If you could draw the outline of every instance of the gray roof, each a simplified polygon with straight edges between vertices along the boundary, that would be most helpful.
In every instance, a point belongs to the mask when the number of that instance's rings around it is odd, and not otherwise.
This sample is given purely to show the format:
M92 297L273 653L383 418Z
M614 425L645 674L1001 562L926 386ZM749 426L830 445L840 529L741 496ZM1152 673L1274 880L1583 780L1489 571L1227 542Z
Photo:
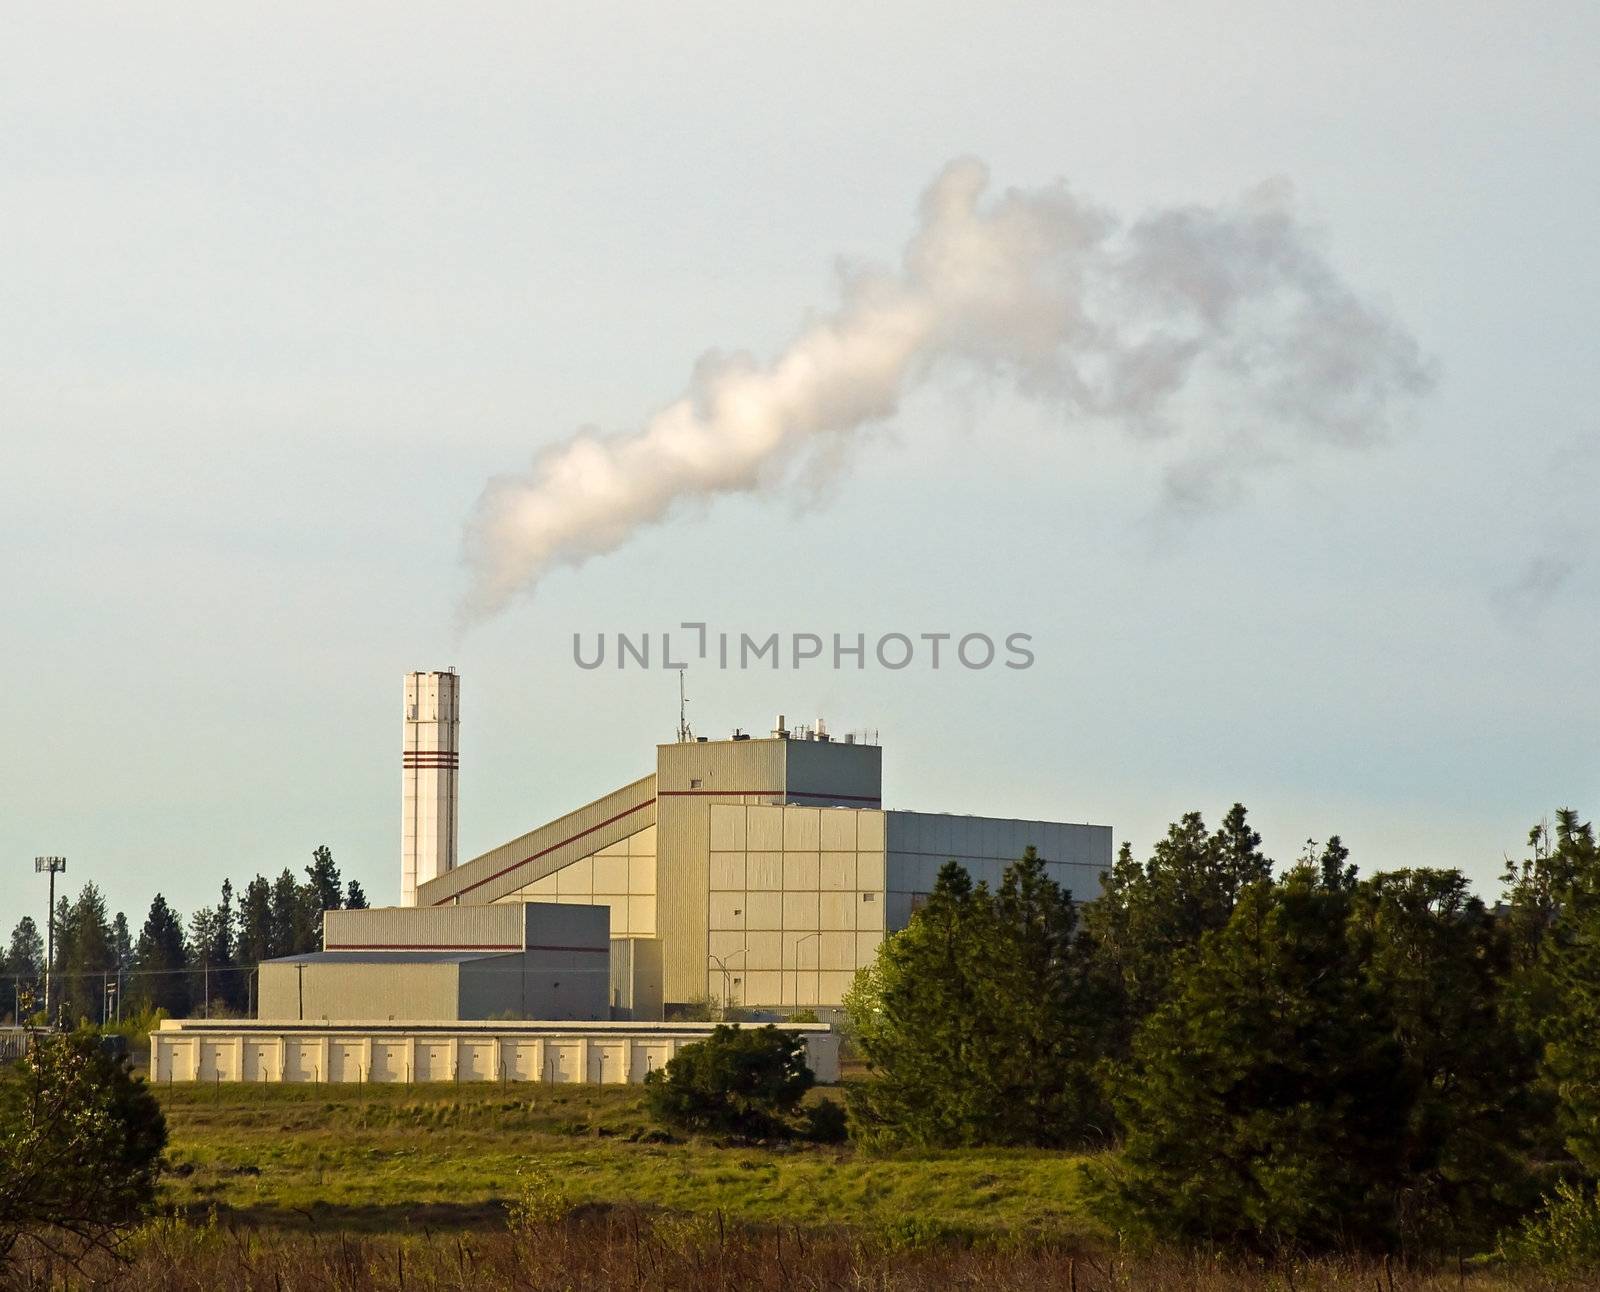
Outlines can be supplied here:
M516 952L458 950L418 950L352 951L324 951L285 956L262 962L266 964L401 964L414 963L437 964L454 964L519 955Z

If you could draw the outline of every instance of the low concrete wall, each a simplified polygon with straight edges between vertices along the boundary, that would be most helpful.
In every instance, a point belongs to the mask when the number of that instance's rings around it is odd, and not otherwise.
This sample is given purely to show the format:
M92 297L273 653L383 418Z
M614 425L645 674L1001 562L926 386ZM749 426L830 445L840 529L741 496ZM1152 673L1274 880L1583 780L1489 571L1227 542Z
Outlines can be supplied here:
M491 1081L611 1084L642 1083L647 1072L663 1067L682 1047L709 1036L713 1025L703 1023L419 1022L302 1023L298 1021L166 1020L151 1036L150 1078L157 1082L234 1081L263 1082L393 1083ZM819 1082L836 1082L839 1076L839 1039L827 1024L788 1024L780 1029L804 1035L808 1064Z

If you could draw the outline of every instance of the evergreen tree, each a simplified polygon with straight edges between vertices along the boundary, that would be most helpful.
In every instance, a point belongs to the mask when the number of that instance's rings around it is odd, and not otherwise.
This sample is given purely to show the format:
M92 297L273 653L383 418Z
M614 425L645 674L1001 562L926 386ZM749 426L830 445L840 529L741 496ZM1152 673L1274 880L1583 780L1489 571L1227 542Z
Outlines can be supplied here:
M134 954L132 937L125 914L119 911L113 918L111 932L114 966L125 973L133 967Z
M1177 970L1170 999L1142 1022L1133 1041L1131 1061L1110 1073L1107 1086L1127 1132L1120 1164L1101 1176L1108 1202L1127 1226L1169 1240L1278 1252L1390 1246L1398 1230L1395 1201L1404 1183L1395 1144L1403 1134L1405 1111L1396 1043L1367 984L1348 930L1349 893L1328 890L1310 869L1297 868L1280 886L1263 879L1244 888L1225 927L1207 936Z
M303 945L305 921L303 913L306 903L291 871L285 868L273 883L271 889L271 957L275 958L313 949Z
M973 1056L978 1075L993 1084L992 1103L1004 1119L988 1135L988 1142L1048 1146L1076 1143L1109 1130L1093 1076L1094 1052L1075 934L1078 916L1070 894L1049 878L1044 864L1030 845L1021 860L1007 867L991 904L992 919L974 925L984 936L969 962L978 972L972 993L992 1026L982 1033L990 1052Z
M191 999L187 974L189 958L180 920L159 892L154 899L135 948L135 978L130 990L133 998L145 1008L162 1008L171 1016L183 1017L189 1014Z
M1086 1139L1097 1102L1074 945L1075 907L1030 846L1023 858L1006 869L998 893L972 884L965 870L952 861L944 867L929 901L913 918L909 927L885 943L871 972L863 974L846 1003L857 1038L876 1079L853 1091L856 1126L866 1137L924 1145L1058 1145Z
M275 920L272 885L264 876L258 875L247 884L240 901L238 920L237 959L241 965L253 966L278 954L275 944Z
M334 862L331 851L325 844L314 850L312 864L306 868L307 884L312 908L318 917L316 923L320 934L320 916L323 911L340 908L342 891L339 871Z
M1398 1220L1408 1248L1446 1252L1489 1240L1532 1200L1523 1164L1533 1113L1529 1092L1535 1056L1513 1030L1499 1025L1507 967L1504 942L1484 906L1458 870L1415 869L1379 874L1354 890L1353 930L1370 994L1381 1003L1399 1048L1405 1125L1397 1146L1406 1183Z
M346 909L368 909L369 905L368 900L359 882L352 878L348 883L344 905Z
M1110 1055L1126 1057L1137 1024L1169 997L1174 972L1203 936L1226 925L1241 891L1272 876L1273 862L1260 851L1260 836L1249 827L1245 807L1235 803L1216 832L1208 833L1201 814L1193 811L1171 826L1145 863L1138 862L1125 842L1110 872L1104 877L1101 897L1084 910L1086 993L1097 1005L1101 1048Z
M97 1023L104 1020L107 978L115 974L115 956L112 933L103 896L95 883L84 884L68 913L69 939L63 954L57 957L63 967L63 988L60 998L67 1006L66 1015L69 1019L85 1019Z
M951 861L942 868L930 897L905 928L884 940L870 975L863 975L846 1001L856 1039L876 1078L851 1089L851 1111L858 1135L922 1145L981 1143L1000 1111L978 1102L986 1094L962 1078L970 1074L973 1032L984 1025L972 987L973 927L986 919L966 870Z
M11 989L11 1000L0 1004L15 1010L20 1006L21 1017L27 1017L42 1004L42 977L45 955L45 944L32 917L24 916L18 922L11 934L6 954L6 970L14 978L8 985Z

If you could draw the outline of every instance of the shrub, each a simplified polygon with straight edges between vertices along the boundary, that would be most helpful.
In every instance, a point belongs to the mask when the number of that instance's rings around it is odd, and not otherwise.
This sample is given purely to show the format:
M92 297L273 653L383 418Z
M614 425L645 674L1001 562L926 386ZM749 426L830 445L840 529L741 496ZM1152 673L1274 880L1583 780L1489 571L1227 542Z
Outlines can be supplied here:
M848 1136L848 1116L844 1106L830 1099L821 1099L805 1108L802 1120L804 1137L816 1143L842 1143Z
M1600 1187L1589 1187L1564 1181L1557 1184L1554 1195L1546 1199L1540 1211L1502 1239L1498 1253L1505 1261L1559 1271L1600 1270Z
M804 1038L780 1031L774 1026L741 1029L720 1024L706 1040L686 1046L663 1067L646 1075L645 1098L651 1114L670 1127L689 1132L711 1132L759 1138L791 1134L790 1118L815 1079L806 1064Z
M110 1057L91 1033L43 1036L23 1063L0 1080L0 1259L26 1240L52 1252L110 1245L151 1206L166 1136L165 1122L156 1100L125 1059Z

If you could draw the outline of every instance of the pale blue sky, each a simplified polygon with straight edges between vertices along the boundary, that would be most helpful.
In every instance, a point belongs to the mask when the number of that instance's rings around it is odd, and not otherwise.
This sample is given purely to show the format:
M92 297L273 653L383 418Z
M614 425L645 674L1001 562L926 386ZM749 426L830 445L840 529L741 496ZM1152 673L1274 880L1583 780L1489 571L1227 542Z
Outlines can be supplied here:
M1032 631L1039 662L1030 672L692 673L693 717L707 734L769 725L774 712L882 730L889 806L1100 821L1143 850L1176 814L1246 801L1280 859L1308 836L1342 832L1364 868L1457 863L1487 888L1532 821L1562 803L1600 810L1600 512L1600 257L1594 234L1600 186L1600 12L1592 5L1284 5L275 5L55 6L10 14L0 58L0 656L11 672L0 777L0 924L43 908L32 855L66 852L72 886L92 877L137 921L158 886L186 913L231 878L303 864L322 841L378 901L398 895L399 687L404 670L454 665L464 673L463 855L471 855L646 770L677 719L671 675L574 669L572 631L664 629L691 618L739 631ZM1225 201L1266 179L1287 179L1341 274L1394 312L1438 365L1438 383L1401 434L1367 452L1299 454L1258 474L1231 509L1179 523L1160 514L1161 450L1091 432L1004 394L934 388L908 403L817 496L737 497L648 533L457 640L462 526L486 481L587 424L628 431L676 395L707 348L773 352L833 299L836 258L892 259L912 229L915 198L941 165L965 153L985 158L1001 186L1061 180L1129 217L1158 204Z

